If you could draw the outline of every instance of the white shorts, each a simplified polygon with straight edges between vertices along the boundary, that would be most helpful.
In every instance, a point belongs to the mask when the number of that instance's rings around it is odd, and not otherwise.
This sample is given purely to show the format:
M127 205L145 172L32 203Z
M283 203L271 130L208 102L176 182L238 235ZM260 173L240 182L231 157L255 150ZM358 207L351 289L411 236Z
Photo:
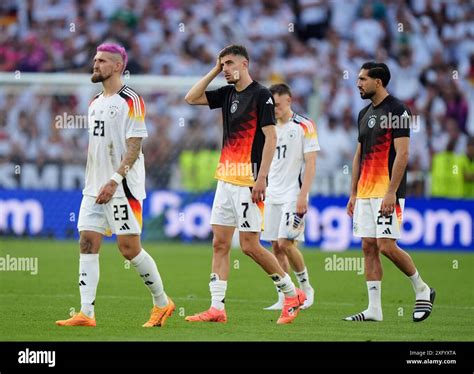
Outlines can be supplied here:
M210 225L219 225L236 227L239 231L260 232L262 228L264 204L260 202L257 204L252 202L251 191L250 187L238 186L219 180L217 186L211 213Z
M142 201L137 200L132 197L129 198L125 197L112 198L107 204L98 204L95 202L96 198L91 196L83 196L80 208L78 222L78 231L92 231L109 236L113 233L119 235L141 234L142 222Z
M400 239L400 229L402 225L402 218L404 207L405 199L398 199L398 203L396 206L395 210L390 217L385 217L379 212L383 198L372 198L360 199L356 199L353 217L353 234L358 237L377 238L383 238Z
M264 219L265 225L261 237L262 240L271 241L276 241L281 238L286 239L289 237L288 230L289 219L290 215L296 213L296 200L285 204L271 204L269 203L265 204ZM294 240L300 241L304 241L304 231Z

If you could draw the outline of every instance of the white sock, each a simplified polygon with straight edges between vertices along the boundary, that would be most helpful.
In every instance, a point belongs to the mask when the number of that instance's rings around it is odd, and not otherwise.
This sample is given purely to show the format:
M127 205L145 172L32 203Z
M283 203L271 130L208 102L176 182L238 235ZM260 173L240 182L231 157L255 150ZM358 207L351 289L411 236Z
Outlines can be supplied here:
M84 254L80 253L79 272L79 287L81 299L81 312L91 318L94 317L94 307L99 278L99 254Z
M299 272L294 272L295 275L298 281L300 287L303 291L307 289L311 289L312 288L309 282L309 276L306 266L303 271Z
M276 288L278 296L278 302L283 302L284 298L284 295L280 288L279 289L276 285Z
M164 290L162 280L158 271L157 266L153 258L142 248L139 254L131 260L132 265L134 266L143 280L145 284L149 289L152 295L153 299L153 304L158 307L165 307L168 303L168 298Z
M218 275L215 273L211 273L211 280L209 284L210 291L211 295L211 306L219 310L225 310L225 297L227 286L227 281L220 280Z
M270 276L274 282L275 286L286 296L290 297L294 297L298 294L296 294L296 289L290 277L286 272L285 275L282 279L280 275L279 275L275 273L275 274L270 275Z
M415 291L416 295L416 299L422 299L429 300L429 288L426 284L422 279L417 270L416 270L413 276L408 276L412 283L414 291ZM427 297L425 296L428 295Z
M368 311L380 311L382 310L381 303L381 281L366 281L367 285L369 302Z

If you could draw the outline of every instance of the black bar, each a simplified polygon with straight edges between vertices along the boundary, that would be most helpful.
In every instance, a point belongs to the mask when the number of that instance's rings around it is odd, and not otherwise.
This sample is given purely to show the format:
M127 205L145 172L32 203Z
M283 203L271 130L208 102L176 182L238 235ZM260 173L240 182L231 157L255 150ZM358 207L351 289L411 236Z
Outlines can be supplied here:
M155 369L166 367L195 369L200 366L211 372L250 367L265 369L273 368L299 370L300 368L321 369L365 369L371 371L375 369L403 369L403 372L459 372L474 373L474 342L288 342L0 342L0 373L27 372L34 370L63 372L67 370L95 370L103 368L136 369L148 368ZM42 363L20 363L19 360L30 360L33 351L54 351L54 367L46 362ZM418 363L407 363L407 360L422 360ZM41 355L47 361L47 352ZM441 363L432 360L450 360ZM287 338L291 339L290 331Z

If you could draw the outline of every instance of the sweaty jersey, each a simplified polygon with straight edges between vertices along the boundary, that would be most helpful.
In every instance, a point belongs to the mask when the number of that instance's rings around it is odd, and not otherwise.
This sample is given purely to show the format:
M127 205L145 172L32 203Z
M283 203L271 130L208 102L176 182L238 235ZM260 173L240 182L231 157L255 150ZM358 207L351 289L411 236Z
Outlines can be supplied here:
M304 158L304 154L320 150L317 134L314 123L310 119L294 113L289 121L282 125L277 125L277 147L272 161L268 178L268 185L265 202L275 204L282 204L296 199L301 187L305 164Z
M262 127L275 124L274 103L273 98L269 90L254 80L250 85L238 93L233 85L228 85L215 90L205 92L210 109L222 108L223 120L223 141L221 154L215 175L216 179L240 186L253 186L260 167L265 139Z
M136 137L143 138L148 137L145 122L145 107L143 99L129 87L125 85L115 94L105 98L102 93L95 96L89 106L88 114L89 136L89 142L85 182L84 195L97 197L101 187L109 181L112 176L118 169L127 150L126 142L127 138ZM127 197L131 194L136 199L141 200L146 197L145 188L145 171L143 154L140 150L140 155L117 188L114 197Z
M358 125L359 133L358 140L361 144L360 174L357 187L357 198L383 198L388 190L394 162L396 154L394 146L394 139L400 137L410 137L410 123L411 113L405 104L401 101L390 95L388 95L380 104L375 107L371 104L360 111L358 118ZM406 193L406 169L396 194L397 198L404 198Z

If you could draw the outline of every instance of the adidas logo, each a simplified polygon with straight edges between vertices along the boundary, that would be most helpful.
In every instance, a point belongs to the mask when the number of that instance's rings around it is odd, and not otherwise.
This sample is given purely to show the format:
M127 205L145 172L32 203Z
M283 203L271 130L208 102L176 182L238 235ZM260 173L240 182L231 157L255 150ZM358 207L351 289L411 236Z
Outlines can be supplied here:
M250 226L248 222L249 221L245 221L241 226L241 228L250 228Z
M292 316L298 311L299 307L299 306L297 307L292 307L288 309L288 313L291 317Z
M273 101L271 97L270 96L266 102L266 104L273 104Z
M130 230L130 228L126 222L119 230L119 231Z
M385 229L382 233L382 235L390 235L392 234L390 230L390 228Z
M376 286L372 286L369 290L377 290L377 287Z

